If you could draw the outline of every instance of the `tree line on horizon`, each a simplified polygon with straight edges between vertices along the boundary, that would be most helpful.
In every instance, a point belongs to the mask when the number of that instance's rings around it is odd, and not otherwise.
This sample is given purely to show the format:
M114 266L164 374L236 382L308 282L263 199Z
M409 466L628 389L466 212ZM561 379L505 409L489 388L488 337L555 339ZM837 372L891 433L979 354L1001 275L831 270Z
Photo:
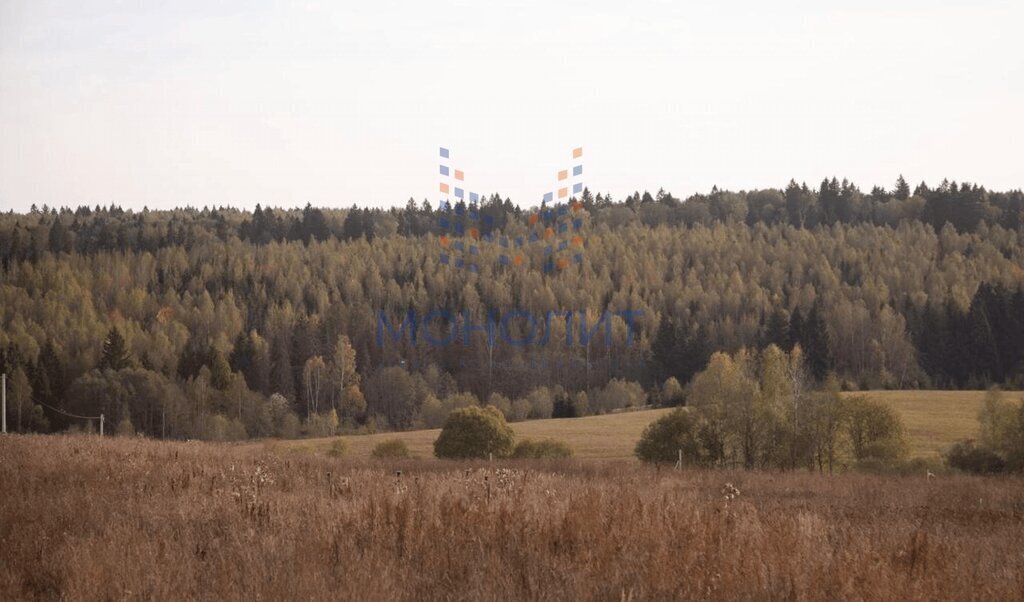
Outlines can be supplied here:
M302 209L275 209L257 204L253 212L222 206L155 211L128 211L118 205L70 208L33 205L26 216L9 211L0 222L0 247L5 262L20 259L33 260L46 251L86 254L101 251L154 251L168 246L188 245L211 233L223 241L231 236L260 245L278 242L372 239L394 235L415 236L440 233L441 203L424 199L418 204L411 196L403 208L377 208L321 209L308 204ZM792 180L783 188L733 192L716 188L706 194L694 194L683 201L661 188L656 194L635 192L617 203L609 194L595 194L585 188L578 200L596 223L617 227L635 223L646 225L693 226L729 222L772 225L787 224L801 229L840 224L866 224L895 226L908 222L923 222L939 232L948 222L959 234L997 225L1014 231L1024 223L1024 193L1019 189L1004 192L990 191L979 185L945 180L935 189L922 182L912 190L901 175L891 191L875 185L868 194L846 179L825 178L816 189ZM496 193L484 196L479 204L482 234L502 230L535 207L522 207ZM454 206L467 207L461 199Z
M7 373L19 429L58 430L82 423L61 413L92 416L104 411L111 423L154 436L219 438L328 433L342 429L438 426L453 408L489 402L511 419L582 415L652 402L679 403L678 390L707 365L714 352L800 347L816 382L833 373L844 389L1024 385L1024 195L950 183L911 192L902 178L893 190L862 193L851 184L828 179L816 190L792 183L784 190L713 192L680 201L667 192L635 194L620 202L584 191L586 244L582 264L552 275L527 265L501 266L493 248L483 248L479 275L456 270L438 261L438 211L427 202L394 209L185 209L133 212L114 207L0 213L0 368ZM631 332L620 318L611 318L609 345L602 333L583 345L489 346L481 333L471 333L471 345L435 346L409 340L376 342L380 313L395 321L412 309L422 316L439 307L469 316L479 326L495 311L523 308L538 315L566 310L591 317L626 309L639 313ZM488 232L514 232L531 212L493 194L483 204ZM551 320L550 341L564 341L565 322Z

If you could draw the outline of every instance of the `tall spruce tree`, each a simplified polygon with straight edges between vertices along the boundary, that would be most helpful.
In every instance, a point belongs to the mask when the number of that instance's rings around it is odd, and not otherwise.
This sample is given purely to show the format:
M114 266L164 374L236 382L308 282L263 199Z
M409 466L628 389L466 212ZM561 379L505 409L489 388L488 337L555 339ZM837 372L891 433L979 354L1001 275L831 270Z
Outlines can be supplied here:
M767 347L773 344L784 350L788 351L792 348L793 342L790 336L790 320L788 312L784 309L780 307L775 309L771 314L764 328L764 333L762 339L762 347Z
M116 326L111 328L106 337L103 344L100 361L98 366L100 370L120 370L131 366L132 363L130 354L127 348L125 340L119 331Z
M909 198L910 194L910 189L909 185L901 174L897 180L894 192L894 197L899 200L905 200Z
M826 325L819 307L816 303L811 309L801 329L801 337L799 341L806 355L809 368L817 381L823 381L827 374L833 369L835 364L830 344Z

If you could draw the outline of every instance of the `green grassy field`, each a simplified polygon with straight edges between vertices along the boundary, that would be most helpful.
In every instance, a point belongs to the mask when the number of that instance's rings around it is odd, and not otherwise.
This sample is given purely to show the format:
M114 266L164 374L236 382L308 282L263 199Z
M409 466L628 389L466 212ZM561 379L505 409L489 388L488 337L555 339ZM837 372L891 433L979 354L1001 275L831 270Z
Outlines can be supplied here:
M985 391L870 391L859 393L890 404L902 415L907 434L911 457L937 458L956 440L974 437L977 431L976 417ZM670 410L654 409L572 419L552 419L521 422L512 424L517 438L555 438L568 443L579 458L626 460L633 459L633 449L645 426ZM348 445L348 456L366 458L377 443L395 437L403 439L416 457L431 457L433 452L432 446L439 433L438 429L341 437ZM260 444L284 451L319 453L326 451L336 438L323 438L292 441L277 441ZM1007 393L1008 399L1014 399L1023 393Z

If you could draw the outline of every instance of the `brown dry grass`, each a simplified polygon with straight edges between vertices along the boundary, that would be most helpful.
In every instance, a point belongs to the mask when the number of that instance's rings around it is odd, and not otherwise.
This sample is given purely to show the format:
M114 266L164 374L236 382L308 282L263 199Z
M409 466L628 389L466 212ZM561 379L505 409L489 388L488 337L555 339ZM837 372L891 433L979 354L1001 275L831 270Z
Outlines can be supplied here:
M391 463L333 459L322 455L281 455L244 446L58 436L9 436L0 439L0 599L456 599L479 600L506 599L1020 599L1024 593L1024 481L1014 478L837 476L710 471L678 472L616 462L517 463L473 464L420 460ZM728 502L721 491L731 481L742 494Z

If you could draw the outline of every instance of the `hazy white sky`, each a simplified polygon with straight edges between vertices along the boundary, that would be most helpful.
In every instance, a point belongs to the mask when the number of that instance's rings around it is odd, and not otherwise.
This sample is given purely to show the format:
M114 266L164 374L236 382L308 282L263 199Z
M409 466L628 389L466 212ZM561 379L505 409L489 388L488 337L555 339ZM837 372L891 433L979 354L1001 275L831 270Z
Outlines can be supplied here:
M448 146L470 189L503 194L530 205L554 185L556 171L571 165L571 148L583 145L586 185L619 198L635 190L667 188L680 197L717 186L738 189L784 185L792 177L815 184L826 176L848 177L864 188L891 184L901 171L913 183L949 178L1004 189L1024 187L1024 44L1024 1L850 1L762 2L581 1L283 2L128 2L0 0L0 208L26 209L30 204L119 204L136 208L184 205L391 205L438 196L437 148Z

